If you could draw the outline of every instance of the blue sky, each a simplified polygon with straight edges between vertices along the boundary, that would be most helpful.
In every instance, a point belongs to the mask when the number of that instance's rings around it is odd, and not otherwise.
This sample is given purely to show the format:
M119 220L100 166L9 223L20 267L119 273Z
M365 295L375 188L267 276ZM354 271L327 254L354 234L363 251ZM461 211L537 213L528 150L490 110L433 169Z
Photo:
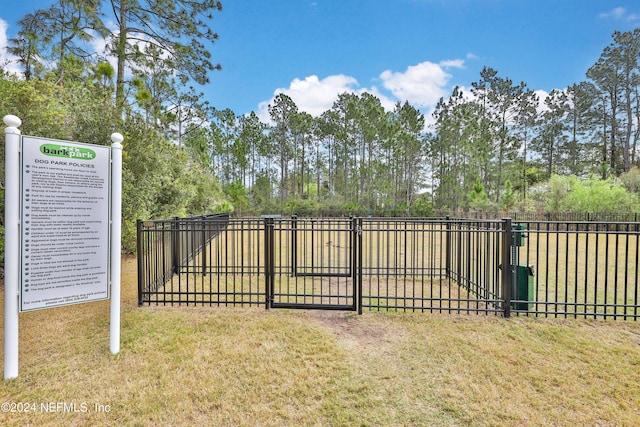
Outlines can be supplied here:
M329 108L339 93L368 91L377 95L388 109L396 102L407 100L428 114L441 96L447 97L455 85L468 87L477 80L483 65L497 69L500 76L526 82L531 89L544 93L585 79L585 73L611 41L611 34L616 30L625 31L640 27L640 3L636 0L306 0L222 0L224 11L216 14L211 27L221 36L212 49L213 60L222 64L222 70L211 73L211 83L202 89L210 103L220 109L230 107L237 115L255 111L265 117L266 106L280 91L289 94L301 109L315 115ZM6 38L15 35L17 22L24 14L51 5L50 1L22 0L0 11L0 49L6 45Z

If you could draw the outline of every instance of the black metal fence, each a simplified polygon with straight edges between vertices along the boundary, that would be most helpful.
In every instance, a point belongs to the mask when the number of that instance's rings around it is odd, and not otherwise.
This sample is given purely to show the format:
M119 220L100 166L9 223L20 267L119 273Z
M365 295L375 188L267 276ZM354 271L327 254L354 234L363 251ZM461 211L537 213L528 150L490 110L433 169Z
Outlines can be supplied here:
M281 218L272 216L263 218L202 217L138 222L139 304L228 305L345 310L391 310L483 313L487 314L630 319L638 319L639 223L525 221L464 219L312 218Z
M221 231L225 229L229 221L229 213L207 215L183 218L176 217L170 220L137 221L137 236L138 262L138 279L139 295L154 293L160 289L176 275L192 266L192 262L198 254L205 253L210 243ZM206 257L201 257L202 269L206 269Z
M522 246L514 246L514 264L521 269L531 267L527 290L525 278L517 277L516 284L523 288L514 297L522 311L536 315L560 317L593 317L637 319L639 314L638 284L640 222L557 222L527 221L518 223L522 230Z

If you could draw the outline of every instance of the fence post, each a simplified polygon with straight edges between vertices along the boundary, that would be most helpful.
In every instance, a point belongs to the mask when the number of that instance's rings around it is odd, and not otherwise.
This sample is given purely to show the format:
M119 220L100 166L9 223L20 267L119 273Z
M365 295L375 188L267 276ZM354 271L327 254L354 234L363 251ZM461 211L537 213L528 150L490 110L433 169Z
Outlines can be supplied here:
M145 264L144 259L146 254L142 246L142 229L143 223L141 219L137 219L136 224L136 235L137 257L137 264L138 270L137 274L138 278L138 306L142 306L142 300L143 302L142 294L144 287L144 266Z
M353 216L349 216L350 225L351 229L349 235L349 272L352 283L354 287L354 295L356 299L354 302L358 308L357 301L357 250L357 235L358 225L357 218Z
M513 241L512 223L511 218L503 218L503 239L502 266L502 291L504 304L503 309L505 318L509 318L511 310L512 286L512 280L513 276L512 273L511 256Z
M356 262L354 268L356 273L357 281L357 286L356 290L357 296L357 303L358 314L362 315L362 302L363 298L362 294L363 276L363 270L362 266L363 258L363 252L362 248L363 240L363 218L357 218L357 225L355 238L356 256L355 260Z
M265 248L265 310L269 309L274 297L274 290L275 268L274 264L275 260L274 250L275 252L274 231L274 218L266 217L264 220L264 230L265 238L264 236Z

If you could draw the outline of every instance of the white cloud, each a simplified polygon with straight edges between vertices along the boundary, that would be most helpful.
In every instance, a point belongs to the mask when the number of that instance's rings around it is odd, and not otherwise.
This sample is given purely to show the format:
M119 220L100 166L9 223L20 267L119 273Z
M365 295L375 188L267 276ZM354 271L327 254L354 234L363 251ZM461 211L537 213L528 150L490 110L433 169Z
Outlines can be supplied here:
M462 60L448 60L437 64L427 61L421 63L417 65L410 66L403 72L396 72L388 70L384 71L380 76L384 87L390 91L397 98L401 101L407 101L413 105L423 108L434 106L440 98L446 96L448 93L447 85L452 76L444 70L453 67L460 68L464 65Z
M548 97L550 93L544 90L536 90L534 91L538 98L538 104L536 108L536 111L540 114L544 113L544 112L549 110L549 109L545 103L545 101Z
M323 112L330 109L338 94L346 92L355 92L359 84L355 78L340 74L342 75L331 75L321 80L315 75L309 76L302 80L297 78L292 81L288 89L280 89L276 90L275 94L284 93L291 97L301 111L304 111L314 116L318 116Z
M631 22L640 20L640 15L634 13L630 13L623 7L617 7L607 12L599 13L599 18L606 19L623 20Z
M438 64L426 61L419 64L410 66L403 72L386 70L378 76L383 86L360 87L359 82L353 77L342 74L328 76L322 79L315 75L308 76L303 79L296 78L290 82L289 87L276 89L272 98L259 104L257 115L265 122L270 122L268 111L268 106L278 94L283 93L289 96L295 102L299 110L317 116L330 109L340 93L353 93L359 95L365 92L370 93L378 98L385 109L391 112L397 102L407 102L422 110L431 111L441 97L446 97L449 92L448 84L452 76L446 70L453 68L464 68L464 60L460 59L442 61Z
M8 41L7 32L9 26L7 22L0 18L0 63L6 71L17 74L21 75L21 71L18 65L17 61L17 57L9 54L7 49L8 45Z
M626 20L630 22L636 22L640 21L640 14L632 14L634 13L627 15Z
M455 60L450 60L440 61L439 65L444 68L464 68L464 60L460 59L453 59Z
M612 16L617 19L623 18L625 14L625 8L621 7L617 7L611 11Z
M264 101L259 104L257 114L263 122L270 122L270 118L268 112L268 105L273 102L276 96L281 93L288 95L295 103L299 110L310 114L316 117L320 115L331 108L341 93L351 93L360 94L366 91L378 97L385 108L393 108L394 102L380 92L377 88L367 89L360 88L357 80L353 77L342 74L337 75L331 75L324 78L320 79L315 75L308 76L303 79L296 78L290 83L288 88L279 88L274 91L274 95L270 100Z
M8 26L7 22L0 18L0 48L2 49L3 53L7 45L7 32Z

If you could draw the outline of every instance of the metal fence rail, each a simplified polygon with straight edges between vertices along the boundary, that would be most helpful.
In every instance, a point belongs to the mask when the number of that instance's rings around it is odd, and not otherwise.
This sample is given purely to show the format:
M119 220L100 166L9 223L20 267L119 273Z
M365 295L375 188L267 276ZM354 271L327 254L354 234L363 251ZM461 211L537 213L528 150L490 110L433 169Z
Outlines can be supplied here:
M635 319L639 318L638 271L640 261L639 222L555 221L527 221L466 219L298 218L269 217L261 219L197 218L138 222L139 304L225 305L352 310L392 310L483 313L490 314L565 317Z

